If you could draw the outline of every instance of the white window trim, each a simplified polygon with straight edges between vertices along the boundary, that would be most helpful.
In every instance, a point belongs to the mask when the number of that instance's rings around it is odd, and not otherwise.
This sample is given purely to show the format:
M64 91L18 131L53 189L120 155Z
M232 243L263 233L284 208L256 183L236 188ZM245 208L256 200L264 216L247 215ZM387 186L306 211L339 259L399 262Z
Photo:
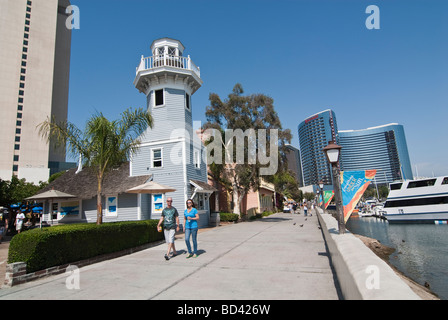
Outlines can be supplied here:
M152 169L160 169L164 167L164 152L163 147L153 147L155 148L151 148L151 152L150 154L151 160L150 164ZM154 150L161 150L161 161L162 163L160 167L154 167Z
M166 92L165 88L163 88L159 89L153 90L153 108L161 108L165 107L166 103ZM163 96L163 104L161 105L156 105L156 91L159 91L162 90Z
M118 215L118 195L107 195L105 200L106 200L105 217L117 217ZM110 213L109 208L109 203L108 198L110 198L111 197L115 197L116 199L116 209L115 213Z

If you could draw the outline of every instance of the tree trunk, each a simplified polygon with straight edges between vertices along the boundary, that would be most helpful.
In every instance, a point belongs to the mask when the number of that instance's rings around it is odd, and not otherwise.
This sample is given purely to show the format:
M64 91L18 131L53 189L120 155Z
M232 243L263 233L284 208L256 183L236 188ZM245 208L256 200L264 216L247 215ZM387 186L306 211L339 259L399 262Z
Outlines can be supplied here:
M241 208L242 202L244 198L245 194L246 195L245 191L241 191L241 195L240 193L238 200L238 205L240 209L240 213L241 212ZM247 211L246 212L245 214L247 214ZM245 209L247 210L247 208Z
M240 206L238 194L238 187L236 183L236 182L235 178L232 185L233 193L233 205L234 205L233 209L233 213L237 214L240 216L241 216L240 211Z
M96 224L99 225L101 225L103 221L102 220L102 181L102 177L99 177L98 180L97 200L97 220Z

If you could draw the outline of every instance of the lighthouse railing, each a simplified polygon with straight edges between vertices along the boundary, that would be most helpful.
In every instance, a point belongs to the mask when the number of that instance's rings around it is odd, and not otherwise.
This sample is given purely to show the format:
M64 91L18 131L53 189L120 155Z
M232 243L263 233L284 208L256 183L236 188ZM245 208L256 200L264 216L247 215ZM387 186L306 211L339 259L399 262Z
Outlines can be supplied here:
M200 78L200 70L198 66L196 66L189 56L185 57L173 55L161 54L163 55L159 55L148 57L142 57L141 63L137 69L137 73L140 71L158 68L159 67L172 67L181 69L190 70L196 73Z

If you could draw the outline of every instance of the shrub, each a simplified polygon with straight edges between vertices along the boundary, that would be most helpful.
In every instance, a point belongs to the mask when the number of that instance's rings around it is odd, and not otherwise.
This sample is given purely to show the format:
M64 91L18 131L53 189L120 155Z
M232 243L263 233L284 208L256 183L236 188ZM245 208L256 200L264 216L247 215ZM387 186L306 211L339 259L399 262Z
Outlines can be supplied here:
M8 263L23 262L27 263L27 273L33 272L55 266L62 265L86 259L100 255L111 253L127 249L163 239L163 233L157 232L157 226L158 220L148 220L144 221L131 221L125 222L105 223L101 225L91 224L85 224L63 225L40 229L36 229L20 233L12 238L10 244L8 258Z
M238 214L230 213L220 213L220 221L229 222L233 222L238 221L239 217L239 215Z

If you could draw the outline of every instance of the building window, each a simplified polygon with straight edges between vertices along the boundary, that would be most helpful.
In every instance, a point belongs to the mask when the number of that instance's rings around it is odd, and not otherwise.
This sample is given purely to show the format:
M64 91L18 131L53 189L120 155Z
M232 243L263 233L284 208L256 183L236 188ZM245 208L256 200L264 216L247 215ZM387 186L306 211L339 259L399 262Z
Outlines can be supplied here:
M13 161L16 162L20 161L19 160L19 155L14 155Z
M152 149L152 168L161 168L163 165L162 149L160 148L156 148L158 149Z
M153 194L152 197L152 212L154 213L161 214L163 210L164 206L164 199L163 194Z
M15 145L15 150L20 150L20 145L16 144Z
M177 55L176 54L176 48L172 47L168 47L168 55L173 56Z
M18 172L18 165L13 165L13 172Z
M194 156L193 162L194 160L194 165L196 169L200 169L201 158L201 154L200 150L196 149L194 151L193 157Z
M160 106L164 105L164 90L162 89L155 91L155 106Z
M190 104L191 101L190 96L191 95L187 94L185 96L185 104L187 109L190 110L191 105Z
M199 210L205 210L206 208L206 204L207 196L203 193L196 193L196 194L193 200L196 206L196 209Z
M106 217L117 217L118 213L118 207L117 203L118 201L118 197L116 196L107 196L106 199Z

